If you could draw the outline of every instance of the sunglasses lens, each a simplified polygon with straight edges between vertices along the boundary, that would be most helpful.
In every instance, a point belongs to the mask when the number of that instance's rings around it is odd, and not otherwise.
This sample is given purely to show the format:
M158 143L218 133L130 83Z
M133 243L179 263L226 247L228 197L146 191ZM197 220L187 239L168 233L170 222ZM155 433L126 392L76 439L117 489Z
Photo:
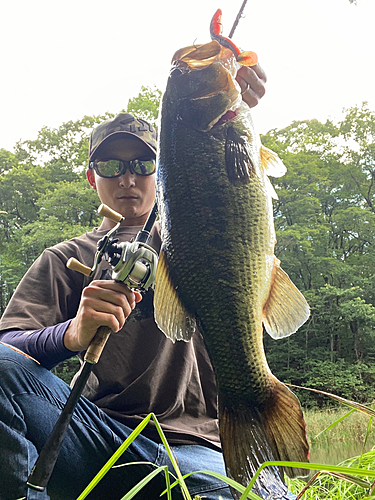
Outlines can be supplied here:
M135 174L146 176L154 173L156 169L156 165L154 160L138 160L138 159L132 161L132 167Z
M142 176L146 176L150 175L154 173L156 169L156 165L155 160L141 160L137 159L129 161L125 161L112 159L100 161L96 160L91 164L96 171L99 176L107 178L117 177L123 175L129 167L130 172Z
M96 161L95 164L96 170L99 175L103 177L115 177L121 175L123 168L122 163L124 163L118 160L110 159L106 161Z

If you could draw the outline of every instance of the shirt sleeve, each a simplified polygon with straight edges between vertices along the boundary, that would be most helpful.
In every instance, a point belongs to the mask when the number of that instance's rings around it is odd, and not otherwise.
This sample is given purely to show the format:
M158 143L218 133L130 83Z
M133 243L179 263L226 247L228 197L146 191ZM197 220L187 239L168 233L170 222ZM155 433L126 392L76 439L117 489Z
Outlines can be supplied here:
M8 330L0 332L0 341L18 349L37 360L43 366L49 370L61 362L77 354L77 353L67 349L64 344L64 334L70 323L70 320L63 323L48 327L36 330Z
M76 314L79 304L81 293L85 285L83 275L66 268L66 263L70 255L77 258L72 248L62 253L60 246L52 249L45 250L29 269L17 287L0 321L0 331L9 330L36 331L65 322L73 318Z

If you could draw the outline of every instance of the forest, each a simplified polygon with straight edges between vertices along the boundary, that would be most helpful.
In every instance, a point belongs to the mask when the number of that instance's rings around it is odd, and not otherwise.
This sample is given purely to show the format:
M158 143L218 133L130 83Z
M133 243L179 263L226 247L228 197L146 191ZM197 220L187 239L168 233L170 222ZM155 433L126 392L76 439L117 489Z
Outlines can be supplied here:
M284 129L270 131L261 137L263 144L280 155L288 170L285 176L272 180L278 195L274 203L274 217L277 234L276 254L283 268L306 297L311 307L311 316L299 331L286 339L275 341L265 335L264 339L268 361L274 374L284 382L329 392L358 402L369 403L375 398L375 291L375 113L364 103L359 107L345 109L339 122L310 120L294 122ZM64 123L57 129L43 128L36 139L16 143L14 153L0 148L0 314L2 314L19 281L32 263L45 248L88 231L100 222L96 212L99 202L96 192L89 188L85 175L87 164L89 134L95 124L113 115L107 114ZM143 86L138 96L130 100L125 110L156 123L160 90ZM333 404L329 398L303 390L297 390L304 407L323 407ZM76 362L70 360L55 370L63 378L69 381Z

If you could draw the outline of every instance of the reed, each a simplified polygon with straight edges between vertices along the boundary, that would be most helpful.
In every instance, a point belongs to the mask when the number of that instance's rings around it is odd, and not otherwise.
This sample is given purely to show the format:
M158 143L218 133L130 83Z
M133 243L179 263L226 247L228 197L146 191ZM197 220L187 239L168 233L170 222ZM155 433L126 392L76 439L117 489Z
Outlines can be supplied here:
M334 445L338 443L355 441L356 442L363 442L366 438L371 441L375 442L375 430L372 425L368 430L369 416L361 412L357 411L352 412L346 418L342 418L349 413L347 408L336 408L322 411L310 410L304 410L305 419L307 427L307 434L311 444L318 443L324 443L328 445ZM334 422L340 420L338 424L326 431Z

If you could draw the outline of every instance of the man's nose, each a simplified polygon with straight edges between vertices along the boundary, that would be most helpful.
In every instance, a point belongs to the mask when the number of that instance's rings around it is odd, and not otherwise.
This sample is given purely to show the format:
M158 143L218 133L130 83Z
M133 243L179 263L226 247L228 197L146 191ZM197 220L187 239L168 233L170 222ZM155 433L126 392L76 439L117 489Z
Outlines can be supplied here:
M125 173L119 177L119 185L126 188L130 187L135 185L135 174L132 174L128 168Z

